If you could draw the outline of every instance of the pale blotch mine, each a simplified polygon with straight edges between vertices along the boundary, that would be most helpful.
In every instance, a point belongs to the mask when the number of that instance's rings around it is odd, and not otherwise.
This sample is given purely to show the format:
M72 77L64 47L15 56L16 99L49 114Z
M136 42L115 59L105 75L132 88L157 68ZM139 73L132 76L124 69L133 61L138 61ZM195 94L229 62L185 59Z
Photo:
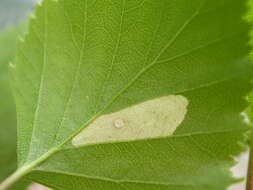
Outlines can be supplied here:
M71 141L74 146L81 146L91 144L98 144L110 142L114 142L131 141L150 138L155 138L164 137L172 135L177 128L183 121L187 112L188 100L184 96L178 95L171 95L162 97L150 100L124 109L114 113L108 114L101 116L97 119L81 132Z

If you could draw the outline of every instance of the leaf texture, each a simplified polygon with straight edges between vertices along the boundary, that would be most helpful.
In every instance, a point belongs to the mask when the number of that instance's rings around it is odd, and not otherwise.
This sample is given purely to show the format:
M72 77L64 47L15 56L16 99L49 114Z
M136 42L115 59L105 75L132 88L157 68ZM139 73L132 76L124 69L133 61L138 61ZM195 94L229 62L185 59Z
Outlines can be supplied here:
M247 105L242 99L250 89L251 66L245 58L248 52L247 41L248 26L240 19L245 9L243 1L233 0L162 0L158 1L148 0L75 0L46 0L36 8L35 16L30 20L29 31L24 40L18 43L16 65L11 68L13 87L17 106L18 124L18 150L19 168L29 167L28 178L57 189L118 190L167 189L180 190L203 189L210 190L225 189L235 181L228 172L233 163L231 156L238 154L241 150L247 128L241 120L239 114ZM134 141L97 144L76 147L71 144L71 140L90 124L102 115L112 113L155 98L170 95L183 95L189 102L186 118L172 136Z

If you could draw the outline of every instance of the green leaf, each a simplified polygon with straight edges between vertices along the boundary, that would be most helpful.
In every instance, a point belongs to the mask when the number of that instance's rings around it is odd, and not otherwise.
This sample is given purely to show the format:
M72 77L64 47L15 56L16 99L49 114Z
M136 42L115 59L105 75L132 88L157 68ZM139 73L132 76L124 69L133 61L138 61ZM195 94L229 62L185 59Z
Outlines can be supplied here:
M13 87L17 106L18 124L18 149L19 169L1 185L3 189L25 174L28 178L56 189L119 190L163 190L167 189L180 190L210 190L225 189L235 181L228 170L234 163L232 157L242 151L247 127L243 124L240 114L246 105L243 98L252 87L249 81L253 69L245 58L248 52L247 43L248 26L241 19L245 10L244 1L232 0L178 0L172 1L162 0L158 1L148 0L107 0L103 1L85 0L80 1L62 0L45 0L43 4L38 6L34 17L30 22L28 35L18 45L16 64L11 69ZM92 135L91 140L81 140ZM155 131L155 126L164 131ZM138 127L140 135L135 134Z
M17 161L16 158L16 118L14 101L11 92L9 84L8 75L8 63L14 59L16 40L17 35L21 33L24 29L24 25L20 25L19 27L6 29L3 33L0 34L0 88L1 96L0 107L0 119L1 123L0 132L0 151L1 149L0 158L1 156L0 162L0 166L1 170L0 175L0 181L1 181L13 172L16 168ZM28 183L22 181L12 188L14 190L16 189L19 190L25 189Z

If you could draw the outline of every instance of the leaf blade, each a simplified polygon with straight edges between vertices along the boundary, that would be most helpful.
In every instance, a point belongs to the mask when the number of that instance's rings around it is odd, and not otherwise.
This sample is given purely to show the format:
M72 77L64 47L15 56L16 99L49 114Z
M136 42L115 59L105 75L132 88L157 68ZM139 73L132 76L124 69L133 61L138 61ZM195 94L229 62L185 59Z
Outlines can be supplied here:
M167 94L185 94L190 97L190 102L197 102L197 98L202 100L198 108L193 105L189 118L193 117L191 125L184 124L176 131L176 135L181 134L191 134L195 132L216 132L221 129L226 129L231 126L237 130L242 124L238 116L243 106L243 102L238 100L251 88L245 84L245 89L240 93L236 93L234 85L229 87L237 103L230 107L224 95L229 95L220 88L220 83L228 86L230 80L244 81L243 76L250 67L242 61L249 50L246 46L248 27L240 19L243 8L241 2L233 1L209 1L195 0L191 5L185 0L174 2L133 1L101 2L84 1L75 3L63 0L58 2L52 1L45 1L43 5L37 8L36 14L37 18L31 21L29 34L19 48L18 63L13 71L15 77L19 79L14 82L18 90L22 85L22 89L26 94L26 99L15 93L18 106L18 113L26 113L19 116L20 134L23 138L20 142L20 166L30 163L46 155L46 159L62 149L67 143L85 127L101 115L113 112L137 103ZM32 79L22 78L25 69L31 73ZM28 57L36 64L35 71L24 57ZM195 93L207 89L203 96ZM203 97L210 100L210 105L206 103ZM141 18L136 23L132 18ZM218 98L210 98L218 93ZM20 53L24 49L25 56ZM208 126L207 121L213 124ZM232 147L237 147L235 142ZM204 112L200 113L201 108Z

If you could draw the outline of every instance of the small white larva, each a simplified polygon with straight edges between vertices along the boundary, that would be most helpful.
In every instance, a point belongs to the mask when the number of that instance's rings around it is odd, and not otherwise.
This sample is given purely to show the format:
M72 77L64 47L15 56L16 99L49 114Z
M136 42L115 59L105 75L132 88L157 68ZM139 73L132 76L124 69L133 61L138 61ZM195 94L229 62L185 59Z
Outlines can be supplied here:
M125 125L125 123L123 119L118 119L114 120L114 126L119 129L123 128Z

